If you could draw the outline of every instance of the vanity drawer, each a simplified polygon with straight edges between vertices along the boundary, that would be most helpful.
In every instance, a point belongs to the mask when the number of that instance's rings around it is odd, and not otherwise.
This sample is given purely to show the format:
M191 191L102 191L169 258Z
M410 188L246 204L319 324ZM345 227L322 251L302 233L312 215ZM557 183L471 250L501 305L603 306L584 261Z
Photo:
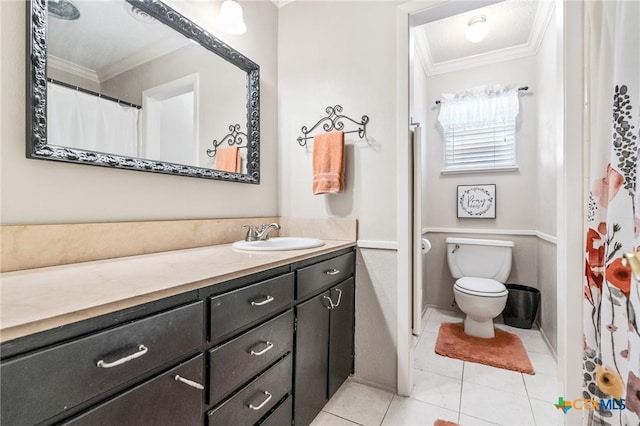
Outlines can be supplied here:
M292 396L288 396L275 410L259 423L259 426L277 426L290 425L292 420L293 407Z
M8 361L0 365L1 395L1 415L3 423L14 425L33 424L43 421L148 373L170 362L175 362L196 352L201 348L203 335L203 302L198 302L100 332Z
M354 273L354 265L355 253L351 252L340 256L297 270L296 299L300 299L330 285L343 281Z
M250 331L228 342L209 351L209 403L213 404L218 402L252 377L266 368L286 353L292 350L293 344L293 311L289 310L285 313Z
M250 286L209 298L210 314L210 339L213 343L218 342L231 333L259 319L266 317L291 304L294 299L294 273L288 273Z
M157 426L194 426L202 424L202 412L203 390L196 387L203 383L203 355L199 356L112 399L63 424L70 426L106 426L140 424L145 424ZM190 384L177 380L176 377L195 382Z
M292 380L292 355L290 354L249 384L238 393L218 407L208 413L208 426L247 425L253 425L269 412L283 397L290 393Z

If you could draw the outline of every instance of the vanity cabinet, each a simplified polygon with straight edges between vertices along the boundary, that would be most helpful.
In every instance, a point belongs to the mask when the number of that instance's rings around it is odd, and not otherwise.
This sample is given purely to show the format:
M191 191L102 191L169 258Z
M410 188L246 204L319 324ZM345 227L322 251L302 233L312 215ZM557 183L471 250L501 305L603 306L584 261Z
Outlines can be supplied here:
M0 365L1 393L0 411L3 424L12 425L30 425L42 422L68 412L73 413L75 407L87 404L107 396L168 366L179 362L200 351L203 333L203 303L199 301L125 324L45 348L4 362Z
M296 285L298 297L302 299L320 289L321 292L296 305L297 324L295 353L296 357L295 376L294 418L296 426L309 424L340 386L353 371L354 351L354 337L355 291L353 274L355 265L355 254L351 252L298 270Z
M2 423L10 425L60 424L78 426L140 424L167 425L252 426L308 425L335 391L353 371L354 289L355 251L350 248L216 284L4 343L0 348L0 404Z

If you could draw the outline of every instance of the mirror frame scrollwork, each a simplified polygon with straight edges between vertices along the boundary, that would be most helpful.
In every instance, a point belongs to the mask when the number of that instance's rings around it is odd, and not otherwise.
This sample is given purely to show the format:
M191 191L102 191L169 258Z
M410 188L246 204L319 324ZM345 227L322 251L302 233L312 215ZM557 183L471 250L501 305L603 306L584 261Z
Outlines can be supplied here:
M29 97L27 104L27 135L26 154L27 158L42 159L167 174L256 184L260 183L259 151L260 139L260 78L258 65L159 0L125 0L164 24L184 35L247 73L247 173L234 173L199 167L123 156L48 144L47 139L47 77L46 73L47 63L47 0L29 0L27 4L27 93Z

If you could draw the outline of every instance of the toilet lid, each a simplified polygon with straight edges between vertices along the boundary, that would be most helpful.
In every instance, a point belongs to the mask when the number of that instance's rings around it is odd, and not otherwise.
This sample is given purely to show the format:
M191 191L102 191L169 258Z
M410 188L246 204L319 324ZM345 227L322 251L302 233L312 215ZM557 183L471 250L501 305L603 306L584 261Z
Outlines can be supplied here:
M472 277L464 277L456 280L455 286L458 290L470 294L499 297L508 294L507 288L500 282L492 279Z

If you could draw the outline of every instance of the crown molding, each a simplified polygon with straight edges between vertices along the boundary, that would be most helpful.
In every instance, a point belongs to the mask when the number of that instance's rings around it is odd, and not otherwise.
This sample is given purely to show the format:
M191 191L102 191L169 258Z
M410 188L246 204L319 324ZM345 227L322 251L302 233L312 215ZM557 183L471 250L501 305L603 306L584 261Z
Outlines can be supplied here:
M56 70L68 73L80 78L94 82L99 84L100 82L99 78L97 74L94 70L87 68L66 60L50 54L47 54L47 66Z
M282 7L286 5L295 1L297 0L271 0L274 5L278 8Z
M426 36L425 31L415 31L415 40L419 59L427 76L432 76L454 71L459 71L479 66L517 59L529 56L533 56L537 54L545 33L550 23L555 4L549 1L541 1L536 12L527 43L484 53L453 60L434 63Z

